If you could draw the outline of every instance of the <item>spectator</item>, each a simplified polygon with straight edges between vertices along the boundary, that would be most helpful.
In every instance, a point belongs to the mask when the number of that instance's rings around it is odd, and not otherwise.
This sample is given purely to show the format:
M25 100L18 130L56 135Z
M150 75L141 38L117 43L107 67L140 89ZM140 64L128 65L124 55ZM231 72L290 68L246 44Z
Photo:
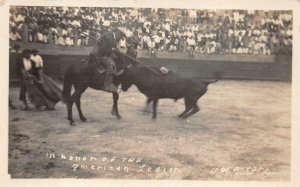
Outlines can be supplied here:
M135 49L137 49L138 45L140 41L140 38L138 34L138 31L134 31L133 35L132 35L130 43L132 44Z
M10 31L9 39L12 41L21 41L22 39L22 38L17 31L17 29L16 28L12 28L11 33Z
M71 36L70 35L72 34L68 33L67 34L67 35L65 39L65 45L67 46L71 46L72 44Z
M31 19L30 19L28 27L29 42L31 42L35 43L36 41L36 37L38 26L35 19L33 18Z
M155 45L154 38L153 37L149 39L147 43L148 49L148 57L154 56L155 58L156 53L155 49Z
M196 43L194 36L190 35L192 36L189 36L188 40L187 38L187 42L189 49L189 54L192 58L194 55L194 54Z
M278 11L228 10L225 11L221 10L183 10L149 9L141 8L137 9L127 8L94 8L72 7L11 7L9 26L13 39L26 42L53 43L59 45L64 45L67 38L67 45L93 45L94 41L90 38L69 28L62 28L62 25L52 25L52 16L66 23L71 25L77 29L98 38L102 33L107 31L112 27L122 27L123 30L133 43L135 48L141 47L147 49L150 38L150 36L154 36L155 47L157 50L178 51L184 51L190 42L190 36L194 37L195 41L195 47L194 52L207 53L231 53L232 51L245 54L254 52L254 46L259 46L257 52L268 55L268 49L274 54L277 49L287 49L292 47L292 11ZM263 42L267 48L261 47ZM237 47L233 50L233 43ZM13 27L16 32L12 33ZM177 15L172 17L171 13ZM214 48L210 45L212 41ZM22 37L17 37L17 33Z
M127 39L123 38L119 41L119 47L122 48L126 48L126 40Z
M24 23L20 22L23 23L18 26L22 28L18 29L21 31L22 35L22 41L26 44L28 41L28 31L29 33L28 24L26 23Z
M37 43L44 43L44 36L40 30L38 30L36 34L36 37Z
M35 62L35 67L41 70L42 70L43 66L43 61L42 57L38 54L39 51L38 50L34 48L35 49L31 50L32 54L30 55L30 59Z
M57 28L57 37L56 44L59 45L64 45L63 30L59 25Z

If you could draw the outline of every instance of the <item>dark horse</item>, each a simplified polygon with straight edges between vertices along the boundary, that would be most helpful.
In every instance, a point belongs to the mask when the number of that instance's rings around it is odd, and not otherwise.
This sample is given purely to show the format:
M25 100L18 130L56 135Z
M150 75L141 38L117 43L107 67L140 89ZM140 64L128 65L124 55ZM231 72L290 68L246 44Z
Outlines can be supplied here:
M72 115L72 107L75 102L80 118L83 122L87 120L83 114L81 108L81 101L80 103L81 96L88 87L98 90L103 90L104 87L105 73L99 71L98 66L100 62L96 61L95 63L78 63L68 67L65 73L64 79L63 92L64 100L67 104L68 118L70 125L74 125L74 121ZM128 60L118 53L114 53L117 57L113 59L116 64L117 72L121 72L128 64ZM118 109L118 104L119 94L114 92L113 93L113 105L111 113L119 119L121 118ZM136 58L136 52L131 46L127 50L127 55L132 56L130 57ZM114 79L114 83L117 87L121 82L121 76L116 76ZM73 84L75 91L71 96L71 90Z
M132 84L136 85L139 91L148 97L147 103L153 102L153 113L152 117L154 120L157 116L157 108L158 100L164 98L170 98L176 100L184 98L185 104L185 110L177 117L185 119L198 112L200 108L197 106L197 102L201 96L202 96L207 92L207 88L210 83L217 82L220 77L220 73L215 73L216 79L214 80L195 80L184 78L170 70L168 74L159 76L151 71L145 67L128 67L122 76L123 77L122 86L122 91L127 91ZM157 72L160 71L158 67L150 67Z

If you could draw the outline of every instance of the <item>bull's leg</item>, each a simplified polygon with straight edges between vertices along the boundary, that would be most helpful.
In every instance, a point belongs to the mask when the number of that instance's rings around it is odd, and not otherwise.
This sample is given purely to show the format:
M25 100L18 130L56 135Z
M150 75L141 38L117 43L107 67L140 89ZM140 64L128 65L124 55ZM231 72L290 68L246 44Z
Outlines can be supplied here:
M113 107L111 112L113 116L114 115L119 119L121 119L121 117L118 110L118 104L119 94L114 92L113 93Z
M184 99L185 105L185 109L182 113L177 116L180 118L182 118L183 114L184 115L191 110L192 110L192 106L190 100L191 99L186 98Z
M152 119L156 119L157 117L157 109L158 99L156 98L154 99L153 100L153 114Z
M199 112L200 109L199 108L197 105L197 103L195 103L195 104L192 109L193 110L191 110L182 116L183 119L185 119L198 112Z
M200 110L197 104L198 99L203 95L205 94L203 92L203 94L199 96L195 96L191 98L190 102L191 104L192 110L190 110L186 113L184 115L183 114L181 118L185 119L196 113Z

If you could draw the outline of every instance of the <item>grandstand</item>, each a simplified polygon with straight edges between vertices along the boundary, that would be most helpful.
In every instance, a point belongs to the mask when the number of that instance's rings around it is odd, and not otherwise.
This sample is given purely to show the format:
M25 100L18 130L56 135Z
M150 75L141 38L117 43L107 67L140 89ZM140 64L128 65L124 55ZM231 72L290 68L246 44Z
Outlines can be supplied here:
M26 44L31 43L51 44L65 46L93 46L96 41L80 33L83 32L99 39L102 34L113 27L121 28L126 34L130 41L137 49L148 50L150 47L157 51L180 52L188 52L192 51L201 54L238 54L261 55L269 56L274 54L285 53L291 54L292 44L292 11L232 10L197 10L175 9L125 8L63 7L14 7L12 6L10 10L10 42L20 41ZM56 18L77 28L80 32L54 21ZM125 39L120 41L120 47L124 47Z
M21 49L30 48L38 48L46 61L46 72L55 79L61 78L67 65L79 59L86 59L96 41L85 34L99 39L106 32L116 27L124 31L128 38L121 40L119 44L120 50L126 50L126 41L132 43L137 50L140 61L154 65L163 65L176 72L195 77L205 77L212 71L222 71L224 78L233 79L282 80L291 81L292 64L291 60L292 48L292 32L293 28L292 11L284 10L271 11L253 10L198 10L174 9L127 8L71 7L42 7L10 6L10 41L11 47L15 44L19 44ZM17 76L14 72L15 63L12 56L10 61L10 80L16 80ZM75 29L66 26L65 24L72 25Z

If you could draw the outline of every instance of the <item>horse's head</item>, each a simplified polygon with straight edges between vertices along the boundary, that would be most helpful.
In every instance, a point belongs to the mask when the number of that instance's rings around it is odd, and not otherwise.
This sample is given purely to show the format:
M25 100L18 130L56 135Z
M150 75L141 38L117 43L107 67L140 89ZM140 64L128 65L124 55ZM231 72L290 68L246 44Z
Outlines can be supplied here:
M128 46L126 54L123 53L118 50L113 50L114 55L117 57L116 60L117 65L118 69L126 69L128 65L133 65L131 64L135 65L136 64L135 60L137 57L137 53L135 49L133 47L129 46Z
M127 49L126 54L131 57L135 59L137 58L137 52L131 44L127 44Z
M127 50L126 55L122 53L119 51L115 51L116 57L117 55L119 59L122 59L118 61L121 62L122 62L122 76L120 77L121 87L123 91L127 91L131 86L133 83L130 76L132 71L135 69L134 66L136 64L135 60L137 57L137 53L135 49L131 46L129 46L131 45L127 46Z
M137 56L137 54L136 50L132 47L128 47L127 50L126 54L123 53L118 50L113 50L114 53L117 58L115 60L117 68L118 73L117 74L118 78L117 79L122 85L122 89L123 91L127 91L128 89L132 84L130 76L131 73L129 72L135 69L134 67L137 62L135 61Z

